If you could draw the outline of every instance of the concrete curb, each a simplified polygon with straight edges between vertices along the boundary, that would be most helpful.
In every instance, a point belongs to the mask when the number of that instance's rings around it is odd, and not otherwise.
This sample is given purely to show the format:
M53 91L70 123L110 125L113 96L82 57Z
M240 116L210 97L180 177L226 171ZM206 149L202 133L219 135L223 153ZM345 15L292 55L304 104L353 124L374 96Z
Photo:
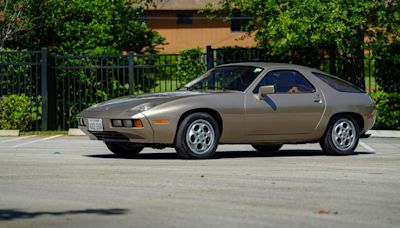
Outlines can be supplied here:
M365 133L370 134L371 134L371 137L387 137L400 138L400 130L370 130Z
M85 136L84 132L83 132L78 128L70 128L68 131L68 136Z
M19 136L19 130L0 130L0 136Z

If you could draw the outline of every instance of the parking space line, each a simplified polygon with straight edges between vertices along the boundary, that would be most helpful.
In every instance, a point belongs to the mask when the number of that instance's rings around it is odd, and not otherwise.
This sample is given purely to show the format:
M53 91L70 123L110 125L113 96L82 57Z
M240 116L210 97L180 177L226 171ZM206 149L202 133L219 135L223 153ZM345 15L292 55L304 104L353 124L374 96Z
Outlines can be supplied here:
M51 139L63 136L64 135L55 135L53 136L48 137L44 138L43 138L36 140L20 144L12 146L14 148L15 148L31 144L35 143L40 142L46 141Z
M376 152L374 148L371 147L367 144L363 142L359 142L360 145L370 152Z
M0 141L0 144L10 142L16 141L29 138L35 137L38 135L31 135L27 136L22 136L15 138L10 139L2 141Z

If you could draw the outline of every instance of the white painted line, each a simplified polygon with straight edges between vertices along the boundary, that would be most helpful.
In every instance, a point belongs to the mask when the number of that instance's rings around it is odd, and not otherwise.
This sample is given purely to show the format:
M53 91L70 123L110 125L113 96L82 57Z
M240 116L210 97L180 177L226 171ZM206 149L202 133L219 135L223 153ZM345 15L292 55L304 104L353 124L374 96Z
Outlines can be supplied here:
M371 134L372 137L394 137L399 138L400 136L400 131L398 130L371 130L367 131L367 134Z
M64 135L55 135L53 136L48 137L44 138L43 138L36 140L20 144L12 146L14 148L15 148L31 144L35 143L40 142L46 141L51 139L63 136Z
M376 152L374 148L371 147L367 144L363 142L359 142L360 145L370 152Z
M0 144L3 143L11 142L20 140L30 138L38 136L36 135L31 135L27 136L23 136L7 140L1 141L0 140Z

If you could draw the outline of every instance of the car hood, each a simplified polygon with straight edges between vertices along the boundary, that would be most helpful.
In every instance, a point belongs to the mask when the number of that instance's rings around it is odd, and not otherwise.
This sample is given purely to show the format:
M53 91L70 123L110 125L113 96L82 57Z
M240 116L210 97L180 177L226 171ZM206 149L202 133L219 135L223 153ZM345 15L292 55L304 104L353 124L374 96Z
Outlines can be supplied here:
M205 95L209 93L198 92L184 91L181 92L157 93L151 94L147 94L132 96L127 96L114 99L94 105L91 107L86 109L77 115L80 115L86 112L106 112L109 114L113 113L117 114L121 114L121 112L125 112L129 110L131 115L141 112L133 108L143 104L148 104L152 107L175 100L193 96Z

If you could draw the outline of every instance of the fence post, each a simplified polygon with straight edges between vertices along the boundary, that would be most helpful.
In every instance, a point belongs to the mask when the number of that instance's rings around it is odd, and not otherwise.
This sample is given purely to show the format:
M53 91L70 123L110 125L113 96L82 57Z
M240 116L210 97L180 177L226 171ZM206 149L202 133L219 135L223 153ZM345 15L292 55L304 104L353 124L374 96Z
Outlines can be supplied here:
M209 69L213 68L214 63L213 56L213 51L211 45L207 45L206 48L206 56L207 66L207 70L211 70Z
M48 116L49 118L48 111L48 96L49 98L48 89L48 82L47 61L47 48L42 48L41 51L41 93L42 99L42 115L41 126L42 130L48 130Z
M47 116L48 124L48 130L57 130L57 107L56 78L56 55L55 53L51 53L49 57L48 70L47 79L47 83L48 105L48 118Z
M128 54L129 62L128 68L129 80L129 95L133 95L134 93L134 59L133 52L129 52Z
M330 71L329 73L333 75L336 75L336 48L334 47L329 47L329 57Z

